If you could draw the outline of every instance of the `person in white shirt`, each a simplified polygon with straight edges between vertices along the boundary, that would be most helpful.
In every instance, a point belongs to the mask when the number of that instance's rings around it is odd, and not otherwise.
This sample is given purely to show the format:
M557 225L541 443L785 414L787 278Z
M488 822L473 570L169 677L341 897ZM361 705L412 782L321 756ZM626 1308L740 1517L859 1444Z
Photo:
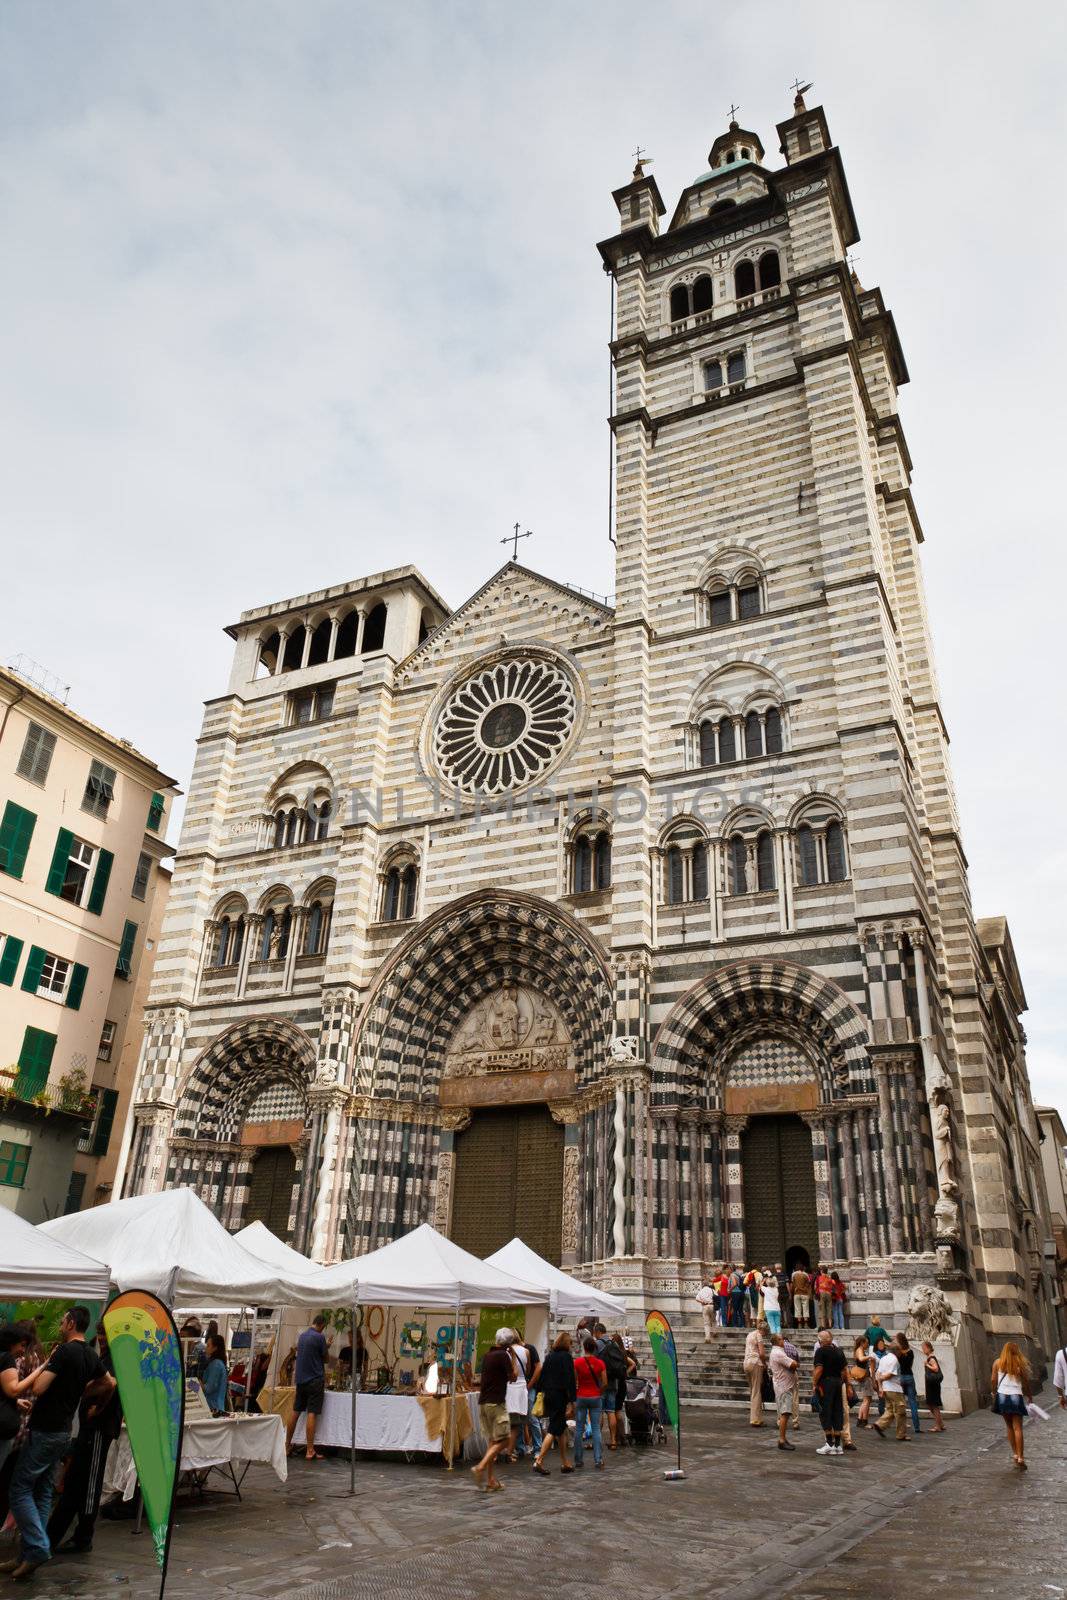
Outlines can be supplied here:
M764 1316L773 1335L781 1332L780 1292L777 1279L771 1269L766 1269L763 1275L761 1285L761 1294Z
M907 1410L900 1378L900 1365L896 1354L891 1350L886 1350L879 1358L875 1374L875 1382L885 1402L885 1412L878 1422L873 1424L871 1429L880 1439L884 1439L890 1421L895 1423L895 1435L897 1442L907 1442L906 1423Z
M718 1302L718 1297L713 1285L705 1279L695 1297L701 1308L704 1329L705 1343L712 1343L712 1332L716 1325L716 1310Z
M1062 1408L1067 1408L1067 1346L1058 1350L1055 1358L1053 1382L1059 1396L1059 1403Z

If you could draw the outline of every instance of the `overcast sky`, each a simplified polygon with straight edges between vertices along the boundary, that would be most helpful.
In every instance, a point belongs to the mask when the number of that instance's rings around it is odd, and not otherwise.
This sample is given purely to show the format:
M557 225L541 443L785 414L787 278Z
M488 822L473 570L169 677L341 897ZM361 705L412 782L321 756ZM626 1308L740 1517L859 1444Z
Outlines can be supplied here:
M912 379L901 400L926 542L923 554L976 913L1009 915L1031 1009L1026 1019L1034 1093L1067 1109L1067 851L1062 838L1064 743L1063 499L1064 7L1045 4L640 4L448 4L306 0L107 4L8 0L0 8L0 490L4 532L2 659L26 651L71 686L71 705L139 746L186 784L204 699L225 690L230 646L221 629L244 608L412 561L456 605L504 559L499 541L517 518L536 532L521 555L549 575L606 592L614 586L606 527L608 286L593 246L617 226L610 190L628 180L636 143L648 148L668 208L699 172L734 100L777 163L774 123L790 114L793 77L811 77L843 156L862 237L854 255L864 286L880 285L896 317Z

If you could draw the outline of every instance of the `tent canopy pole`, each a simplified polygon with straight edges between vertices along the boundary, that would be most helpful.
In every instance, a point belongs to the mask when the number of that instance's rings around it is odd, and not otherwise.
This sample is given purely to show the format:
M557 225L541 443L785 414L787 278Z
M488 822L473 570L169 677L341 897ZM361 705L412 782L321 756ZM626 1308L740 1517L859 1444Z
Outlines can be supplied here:
M358 1303L358 1288L350 1310L351 1376L351 1432L352 1436L350 1455L350 1482L349 1493L354 1497L356 1490L355 1474L356 1454L357 1392L358 1364L357 1359L356 1326L356 1310Z

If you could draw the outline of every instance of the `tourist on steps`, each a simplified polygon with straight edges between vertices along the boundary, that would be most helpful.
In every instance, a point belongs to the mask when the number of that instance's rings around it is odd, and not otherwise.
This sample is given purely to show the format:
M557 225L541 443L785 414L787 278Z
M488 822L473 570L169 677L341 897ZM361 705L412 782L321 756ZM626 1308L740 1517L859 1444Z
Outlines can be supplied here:
M795 1320L795 1324L798 1328L808 1326L811 1306L811 1278L804 1266L798 1265L792 1275L791 1286Z
M703 1323L705 1343L711 1343L715 1324L719 1298L716 1289L710 1280L704 1279L700 1288L696 1293L695 1298L700 1306Z
M763 1272L762 1285L763 1314L772 1336L781 1333L781 1313L778 1282L775 1274L768 1268Z
M763 1401L762 1390L763 1376L768 1361L764 1339L768 1331L766 1323L760 1323L746 1334L743 1369L749 1385L750 1405L750 1425L754 1427L763 1426Z

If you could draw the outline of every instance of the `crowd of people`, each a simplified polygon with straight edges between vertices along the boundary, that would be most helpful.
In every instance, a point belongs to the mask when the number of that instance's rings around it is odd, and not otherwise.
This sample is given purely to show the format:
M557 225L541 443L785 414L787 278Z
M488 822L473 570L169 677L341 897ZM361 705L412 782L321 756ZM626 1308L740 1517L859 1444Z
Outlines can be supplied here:
M750 1328L764 1320L773 1334L785 1327L843 1330L847 1327L848 1289L838 1272L798 1265L789 1273L779 1264L747 1267L724 1264L714 1276L705 1279L696 1297L702 1311L706 1341L711 1342L714 1328Z
M591 1448L595 1470L604 1469L605 1425L607 1430L607 1450L613 1451L643 1435L643 1412L652 1405L652 1384L639 1382L639 1366L631 1340L591 1319L583 1319L574 1334L565 1330L557 1334L544 1357L514 1329L502 1327L482 1359L479 1377L479 1416L487 1447L481 1460L470 1470L487 1493L504 1488L496 1469L499 1460L515 1462L529 1456L534 1474L550 1476L549 1457L554 1448L559 1457L561 1474L583 1469L587 1442ZM571 1420L573 1426L573 1456L571 1460Z
M85 1307L75 1306L61 1318L58 1341L49 1355L42 1349L34 1323L16 1323L0 1328L0 1528L11 1514L20 1539L17 1554L0 1565L0 1571L18 1581L28 1580L55 1553L83 1553L91 1549L109 1448L121 1429L122 1411L102 1327L91 1341L86 1338L91 1319ZM78 1420L77 1436L72 1438L75 1416Z

